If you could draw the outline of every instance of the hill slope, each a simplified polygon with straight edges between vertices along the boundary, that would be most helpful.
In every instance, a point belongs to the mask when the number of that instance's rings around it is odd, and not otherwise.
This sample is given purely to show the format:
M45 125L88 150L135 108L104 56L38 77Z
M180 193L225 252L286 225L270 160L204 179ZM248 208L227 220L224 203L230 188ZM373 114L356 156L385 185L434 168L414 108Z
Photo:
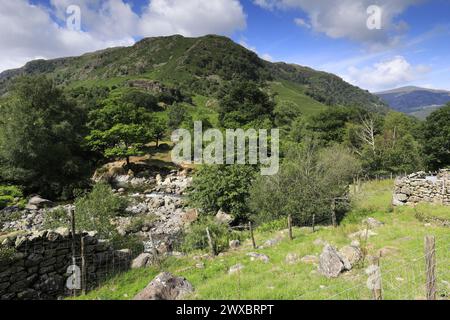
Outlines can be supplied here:
M450 91L426 89L427 88L413 87L410 86L377 93L375 94L388 104L392 108L398 111L424 118L430 114L433 111L441 107L450 101Z
M161 81L163 84L176 87L188 92L208 96L215 96L227 82L249 80L264 83L268 81L282 81L294 84L299 89L297 94L311 98L321 105L358 105L377 111L383 112L387 110L386 106L378 97L347 83L337 76L296 65L281 63L272 63L262 60L253 52L248 50L225 37L211 35L198 38L188 38L177 35L168 37L145 38L133 46L113 48L87 54L77 57L62 58L51 60L38 60L27 63L23 68L6 71L0 74L0 94L6 92L12 79L18 76L44 74L53 78L58 84L71 86L88 85L127 85L130 79L145 79Z

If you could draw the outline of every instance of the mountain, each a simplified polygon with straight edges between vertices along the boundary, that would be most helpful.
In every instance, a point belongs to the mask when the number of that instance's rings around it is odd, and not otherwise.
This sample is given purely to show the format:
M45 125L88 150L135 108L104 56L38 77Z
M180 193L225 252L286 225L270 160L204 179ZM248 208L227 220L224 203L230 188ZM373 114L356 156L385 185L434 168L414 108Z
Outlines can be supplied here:
M330 106L335 105L362 106L378 112L386 112L387 106L377 97L366 91L347 83L340 78L332 74L297 65L282 63L272 63L261 59L254 53L225 37L213 35L196 38L191 38L175 35L176 36L146 38L129 47L118 47L85 54L78 57L71 57L48 60L37 60L27 63L24 67L0 73L0 94L4 94L13 79L21 75L35 75L44 74L54 79L57 84L71 87L82 86L127 86L133 80L157 81L168 87L173 87L189 93L207 96L214 96L230 81L250 80L270 84L276 93L289 91L291 98L301 103L305 102L313 109L315 105Z
M375 94L388 104L392 109L409 114L414 115L420 118L424 118L430 114L433 111L441 107L450 101L450 91L440 90L436 90L418 87L408 86L387 91L376 93Z

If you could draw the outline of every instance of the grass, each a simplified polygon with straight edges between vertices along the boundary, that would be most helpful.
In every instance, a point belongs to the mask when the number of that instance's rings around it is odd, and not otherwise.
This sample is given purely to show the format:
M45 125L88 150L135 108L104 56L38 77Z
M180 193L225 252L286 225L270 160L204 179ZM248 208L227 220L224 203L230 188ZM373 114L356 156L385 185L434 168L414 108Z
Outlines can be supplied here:
M313 234L311 228L294 228L294 240L290 241L285 230L271 231L267 228L256 229L256 242L261 245L266 239L281 238L281 242L274 246L261 249L253 250L249 241L245 241L239 249L227 252L213 259L204 259L205 269L198 269L192 255L185 257L167 259L160 268L154 267L126 272L111 279L99 288L78 299L130 299L141 290L162 270L187 278L195 288L195 293L189 299L371 299L371 292L366 286L367 276L364 271L367 263L359 265L349 272L344 273L337 279L328 279L318 274L316 265L303 263L291 265L285 263L285 258L288 253L295 253L301 257L307 255L319 255L323 246L314 244L315 240L320 239L339 247L350 244L349 234L364 229L363 219L369 216L384 222L384 226L374 229L377 235L369 238L366 243L361 239L362 246L367 250L368 254L374 255L382 248L390 248L392 253L380 259L383 281L383 294L385 299L423 299L425 295L425 280L423 242L425 235L436 235L437 277L438 294L443 298L449 299L449 286L450 276L448 268L449 250L448 246L449 236L448 228L433 224L429 225L418 219L414 208L392 208L390 204L393 181L367 182L354 197L354 207L338 228L326 227L322 226ZM437 215L442 218L450 219L450 209L438 206L423 206L429 216ZM270 262L266 264L258 261L251 261L246 254L255 250L270 257ZM228 275L229 268L238 263L244 264L244 268L239 275Z

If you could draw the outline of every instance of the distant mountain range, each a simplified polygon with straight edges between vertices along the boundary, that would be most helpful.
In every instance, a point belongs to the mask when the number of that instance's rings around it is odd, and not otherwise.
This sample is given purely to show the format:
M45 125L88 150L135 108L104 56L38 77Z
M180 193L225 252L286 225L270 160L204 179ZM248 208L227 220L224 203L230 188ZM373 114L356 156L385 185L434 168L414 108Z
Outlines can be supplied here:
M393 109L402 112L422 118L427 117L432 112L450 102L450 91L429 89L420 87L408 86L387 91L374 93L379 97Z

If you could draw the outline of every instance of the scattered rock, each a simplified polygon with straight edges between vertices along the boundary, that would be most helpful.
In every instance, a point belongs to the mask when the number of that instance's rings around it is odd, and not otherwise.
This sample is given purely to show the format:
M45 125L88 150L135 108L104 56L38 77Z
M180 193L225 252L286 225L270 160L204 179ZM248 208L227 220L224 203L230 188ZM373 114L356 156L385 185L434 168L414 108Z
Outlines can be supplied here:
M205 268L205 264L202 262L200 262L195 265L197 269L204 269Z
M384 257L397 254L399 253L399 249L395 247L390 246L386 246L378 250L378 256L380 257Z
M241 264L236 264L238 265L235 265L231 267L230 268L228 273L230 274L234 274L238 272L241 272L245 267L245 266Z
M217 221L220 223L227 224L229 224L235 219L231 216L233 215L228 214L221 210L219 210L215 217L216 221Z
M325 245L325 246L319 258L318 272L328 278L334 278L338 277L340 273L346 270L350 270L351 266L348 260L339 253L333 246L329 245Z
M364 225L368 225L370 229L371 228L375 228L380 227L384 225L384 223L375 219L371 217L364 219L363 222Z
M316 246L324 246L329 243L327 243L327 242L322 239L318 238L319 239L314 240L313 244Z
M231 249L235 249L239 247L240 245L240 241L238 240L232 240L229 242L229 246Z
M53 204L51 201L43 198L38 195L37 195L35 196L34 196L28 201L27 208L32 207L38 209L52 206Z
M266 255L253 252L251 252L246 255L249 256L251 261L261 261L265 263L268 263L270 260L270 258Z
M153 261L153 255L149 253L142 253L136 258L132 261L131 269L137 269L147 267L151 265Z
M291 265L299 263L300 259L299 255L295 253L288 253L285 259L285 261L287 264L291 264Z
M350 245L351 246L344 246L339 252L341 255L347 259L352 267L359 262L362 258L362 253L359 247Z
M315 264L319 262L319 258L317 256L311 255L307 255L301 258L301 262L308 264Z
M347 236L351 239L364 239L366 236L367 234L367 238L378 235L378 234L373 231L369 229L370 230L361 230L356 232L349 235Z
M179 300L185 297L185 296L194 292L194 288L185 278L173 276L172 274L167 272L163 272L157 276L151 281L147 287L134 297L134 300Z
M270 239L264 242L264 246L266 247L270 247L278 244L281 240L277 238L273 239Z

